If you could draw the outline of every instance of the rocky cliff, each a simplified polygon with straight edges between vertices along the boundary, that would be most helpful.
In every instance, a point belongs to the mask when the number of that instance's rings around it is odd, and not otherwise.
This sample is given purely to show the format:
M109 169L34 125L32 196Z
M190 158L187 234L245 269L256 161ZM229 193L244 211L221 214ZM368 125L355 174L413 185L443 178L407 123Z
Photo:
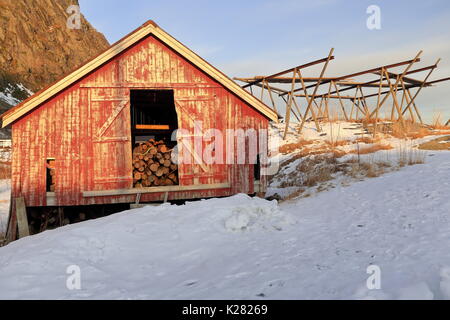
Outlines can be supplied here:
M78 5L78 0L0 0L0 106L1 112L29 96L31 91L35 92L45 87L106 49L109 45L104 36L93 28L81 14L79 29L68 28L67 22L77 22L73 17L74 11L66 12L71 5Z

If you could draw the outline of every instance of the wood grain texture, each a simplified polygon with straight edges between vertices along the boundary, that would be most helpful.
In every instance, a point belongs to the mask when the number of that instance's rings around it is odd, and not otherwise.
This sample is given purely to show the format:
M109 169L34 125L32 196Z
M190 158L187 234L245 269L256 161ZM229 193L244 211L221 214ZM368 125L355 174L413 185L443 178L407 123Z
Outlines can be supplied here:
M12 169L13 173L12 190L13 197L24 197L27 206L47 206L46 173L46 159L55 158L55 180L56 188L50 204L60 206L123 203L134 203L137 195L124 194L100 197L82 197L85 191L128 189L132 187L132 158L130 104L121 105L121 101L130 101L130 89L170 89L174 91L179 128L186 129L192 138L196 135L195 121L202 121L203 130L217 129L225 133L227 129L254 129L258 132L268 129L268 119L257 110L157 38L150 36L125 51L84 78L76 82L42 105L13 124L13 140ZM221 163L201 164L191 155L191 164L182 164L179 168L180 186L205 185L229 183L231 188L218 189L184 190L169 193L168 199L191 199L226 196L238 193L254 194L254 164L225 164ZM142 194L141 202L164 201L165 192ZM201 156L204 152L206 143L193 145ZM262 177L260 189L264 191L266 187L266 180ZM223 151L225 158L228 145L224 142ZM267 153L267 143L263 148L260 152ZM238 148L235 141L233 148ZM236 161L236 151L233 156Z

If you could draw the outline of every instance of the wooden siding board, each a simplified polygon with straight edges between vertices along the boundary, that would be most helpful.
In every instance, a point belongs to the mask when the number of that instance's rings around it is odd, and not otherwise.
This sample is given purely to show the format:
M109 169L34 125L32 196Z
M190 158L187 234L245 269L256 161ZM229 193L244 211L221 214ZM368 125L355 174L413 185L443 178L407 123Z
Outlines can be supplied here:
M121 144L106 144L99 146L92 140L96 133L111 112L116 99L122 97L129 99L129 91L130 87L153 88L173 88L175 95L179 126L194 134L193 120L203 120L203 129L216 128L222 130L226 139L225 129L242 129L267 127L268 120L262 115L183 58L177 53L168 48L155 38L149 37L139 45L122 54L73 86L68 88L36 110L13 124L13 139L14 143L13 160L13 195L24 194L28 206L37 206L46 205L45 174L45 158L56 157L56 196L58 205L79 205L130 202L135 202L135 197L124 196L84 199L80 196L82 191L101 189L118 189L129 186L131 182L131 140ZM180 185L188 185L198 182L204 184L231 182L232 189L205 191L171 193L168 199L184 199L223 196L241 192L246 193L253 192L253 165L208 164L205 172L198 165L180 165ZM106 132L107 137L130 136L130 113L128 105ZM118 177L130 175L130 181L116 181L99 184L94 181L100 177ZM144 195L142 201L155 201L163 199L164 194ZM104 155L110 155L112 149L114 166L99 165L99 161L108 161ZM224 139L224 158L227 146ZM123 87L126 82L130 82L129 87ZM103 102L93 101L104 98ZM30 145L37 146L30 149Z

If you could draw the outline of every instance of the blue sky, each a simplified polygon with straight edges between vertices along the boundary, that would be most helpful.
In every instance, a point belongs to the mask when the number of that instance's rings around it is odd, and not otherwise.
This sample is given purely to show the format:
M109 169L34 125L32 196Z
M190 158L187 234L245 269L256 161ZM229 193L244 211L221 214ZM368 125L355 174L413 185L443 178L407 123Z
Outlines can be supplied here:
M424 1L412 0L335 0L219 1L192 0L188 1L124 0L80 0L82 14L113 43L151 18L173 36L230 76L248 76L268 74L326 56L330 48L334 46L336 59L330 66L328 76L340 75L412 58L420 49L424 50L422 62L417 67L433 64L438 57L443 59L439 69L432 75L432 79L450 76L450 2L446 0L430 0ZM450 82L440 83L436 88L424 89L417 102L429 118L440 111L446 119L450 118ZM366 26L367 15L366 10L369 5L378 5L381 9L381 30L369 30ZM426 74L415 74L418 79L424 78ZM319 71L311 69L311 76Z

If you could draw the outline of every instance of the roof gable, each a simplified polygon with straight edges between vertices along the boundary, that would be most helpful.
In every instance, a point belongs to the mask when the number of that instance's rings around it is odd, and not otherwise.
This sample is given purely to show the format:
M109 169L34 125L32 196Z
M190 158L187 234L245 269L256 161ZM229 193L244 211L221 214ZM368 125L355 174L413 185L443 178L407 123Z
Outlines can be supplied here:
M106 51L68 75L47 88L42 90L8 111L1 116L2 124L3 128L19 119L82 78L92 72L132 46L150 34L155 36L165 44L222 85L251 106L270 120L277 121L278 115L261 101L243 89L236 83L185 46L156 25L153 21L150 21L114 44Z

